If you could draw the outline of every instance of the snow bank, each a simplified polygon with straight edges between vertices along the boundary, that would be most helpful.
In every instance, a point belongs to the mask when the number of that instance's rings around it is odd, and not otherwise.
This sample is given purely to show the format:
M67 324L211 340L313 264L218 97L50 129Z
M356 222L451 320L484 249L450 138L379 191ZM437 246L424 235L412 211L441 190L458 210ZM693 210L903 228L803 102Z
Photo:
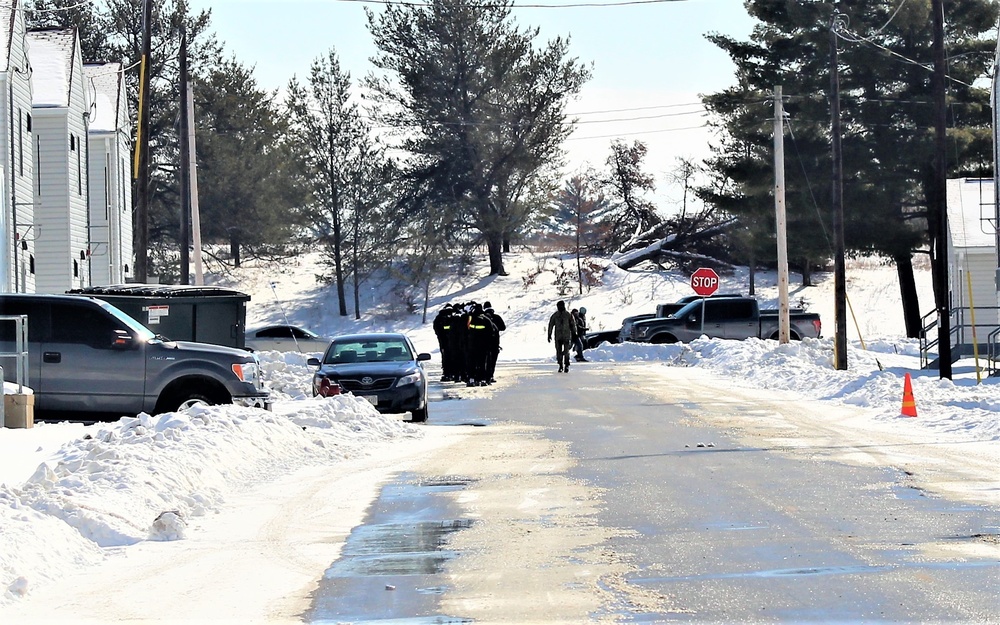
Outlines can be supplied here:
M334 463L360 453L373 442L423 435L419 428L394 418L380 415L368 402L349 396L283 402L275 413L233 406L197 407L185 412L122 419L114 424L87 427L84 435L65 444L51 460L40 465L30 478L18 485L0 485L0 592L6 601L26 593L34 579L46 579L50 572L101 560L105 550L147 540L180 540L190 519L220 510L228 495L309 465Z

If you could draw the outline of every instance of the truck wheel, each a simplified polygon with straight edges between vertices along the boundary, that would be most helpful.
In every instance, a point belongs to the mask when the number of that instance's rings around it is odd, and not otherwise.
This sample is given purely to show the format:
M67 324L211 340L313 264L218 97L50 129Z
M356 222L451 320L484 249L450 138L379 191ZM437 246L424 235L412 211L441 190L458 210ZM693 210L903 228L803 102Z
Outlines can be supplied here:
M203 406L212 405L212 403L208 397L200 393L190 393L186 399L181 400L176 409L176 411L183 411L195 406Z
M422 409L415 410L411 412L411 418L412 422L426 422L428 417L428 406L426 403Z
M155 412L160 413L184 410L196 405L216 405L231 402L231 398L224 388L208 380L188 378L177 380L169 386L162 392L156 405Z
M673 344L677 342L677 338L672 335L668 334L661 334L653 337L650 342L653 344Z

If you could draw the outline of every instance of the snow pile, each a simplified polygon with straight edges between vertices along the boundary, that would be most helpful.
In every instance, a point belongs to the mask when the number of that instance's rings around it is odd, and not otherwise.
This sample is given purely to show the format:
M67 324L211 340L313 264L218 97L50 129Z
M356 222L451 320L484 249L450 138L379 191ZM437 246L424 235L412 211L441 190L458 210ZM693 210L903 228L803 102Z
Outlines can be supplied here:
M868 408L873 421L891 422L902 418L900 412L905 374L910 373L919 417L908 425L922 430L929 436L940 434L962 435L972 440L1000 440L1000 386L996 378L987 378L982 372L983 383L977 385L973 365L957 367L955 380L939 379L937 370L919 370L919 344L917 340L876 341L863 351L858 343L848 343L848 370L834 369L833 339L805 339L782 344L772 340L751 339L740 341L702 338L687 344L665 345L634 344L606 345L586 352L588 360L602 362L657 361L666 366L698 367L714 372L731 384L744 387L794 393L797 397L828 401Z
M274 413L233 406L196 407L184 412L121 419L116 423L88 427L85 434L68 442L22 484L0 485L0 591L7 600L26 593L35 579L46 579L54 571L99 561L106 549L125 546L145 540L180 540L190 519L215 512L226 503L227 496L308 465L331 464L363 452L371 443L421 435L421 429L395 418L380 415L368 402L348 396L284 402Z

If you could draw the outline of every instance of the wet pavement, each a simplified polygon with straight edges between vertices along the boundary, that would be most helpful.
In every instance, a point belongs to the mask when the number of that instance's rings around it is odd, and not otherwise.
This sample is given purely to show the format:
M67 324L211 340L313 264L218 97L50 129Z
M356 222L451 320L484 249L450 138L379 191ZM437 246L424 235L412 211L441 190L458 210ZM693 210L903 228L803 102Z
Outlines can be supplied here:
M458 615L439 614L439 599L447 590L447 581L442 573L444 565L458 554L448 549L449 538L453 533L469 527L474 521L461 518L461 513L448 494L464 489L470 481L460 476L446 476L430 480L403 472L391 483L383 487L378 498L369 509L362 524L354 528L345 542L340 558L326 571L313 597L313 605L305 616L306 622L316 625L342 624L419 625L472 622ZM432 408L429 426L486 425L485 421L470 422L464 410L457 409L460 402L442 402L432 385Z

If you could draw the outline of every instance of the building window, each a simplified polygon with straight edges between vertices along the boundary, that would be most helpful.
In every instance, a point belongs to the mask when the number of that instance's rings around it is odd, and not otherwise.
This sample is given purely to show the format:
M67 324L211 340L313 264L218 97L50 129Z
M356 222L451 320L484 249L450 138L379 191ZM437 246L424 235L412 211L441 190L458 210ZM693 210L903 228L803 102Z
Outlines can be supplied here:
M18 159L19 175L23 176L23 145L24 115L23 110L19 109L18 132Z
M76 148L76 139L75 135L70 134L70 150L75 152Z
M32 131L32 119L30 113L26 115L27 123L27 130L30 134Z
M78 191L78 195L82 195L82 156L81 154L82 150L77 150L77 169ZM79 141L76 142L79 143Z
M78 261L74 260L73 263L73 274L74 278L79 277L79 265Z
M35 259L33 255L29 255L29 271L31 274L35 274Z

